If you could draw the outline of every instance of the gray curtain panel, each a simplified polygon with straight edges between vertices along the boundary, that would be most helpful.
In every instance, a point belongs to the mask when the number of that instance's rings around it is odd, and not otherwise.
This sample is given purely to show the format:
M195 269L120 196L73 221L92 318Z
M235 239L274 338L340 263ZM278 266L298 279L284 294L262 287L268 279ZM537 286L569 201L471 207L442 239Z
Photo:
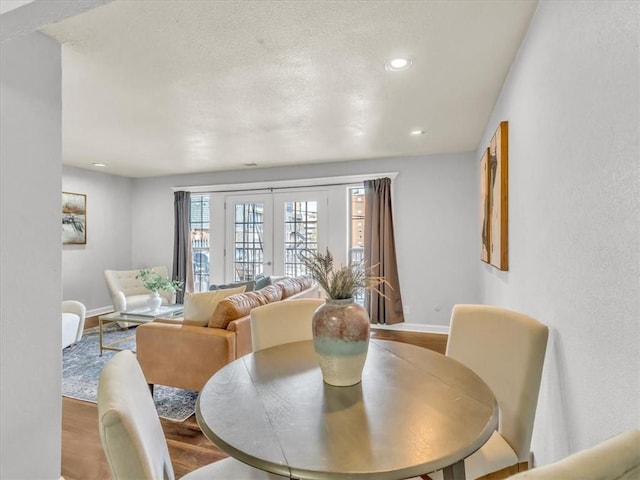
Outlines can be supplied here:
M182 291L176 293L176 303L184 303L184 292L193 292L193 278L191 257L190 218L190 192L182 191L178 191L174 193L174 211L175 221L174 244L172 278L183 281L185 286Z
M371 268L374 275L384 277L388 285L381 285L379 289L383 295L371 290L367 291L365 297L365 306L369 312L371 323L390 324L404 322L395 248L391 199L391 180L387 178L364 181L365 197L365 225L364 248L365 268Z

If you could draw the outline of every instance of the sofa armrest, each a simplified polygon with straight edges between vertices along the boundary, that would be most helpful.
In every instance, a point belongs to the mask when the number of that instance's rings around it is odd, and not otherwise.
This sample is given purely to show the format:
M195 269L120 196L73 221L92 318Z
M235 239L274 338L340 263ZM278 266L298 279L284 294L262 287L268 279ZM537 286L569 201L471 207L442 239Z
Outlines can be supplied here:
M248 315L231 321L227 327L227 330L235 333L236 337L236 359L253 351L252 345L251 332L250 315Z
M236 358L235 342L236 332L214 328L153 322L138 326L136 333L136 343L137 357L148 384L158 384L195 391L200 391L211 376L221 368Z
M126 311L127 307L127 303L126 298L123 292L121 291L117 291L119 292L114 293L112 297L113 307L116 312L122 311Z
M171 324L174 325L183 325L184 317L158 317L153 320L153 321L157 323Z

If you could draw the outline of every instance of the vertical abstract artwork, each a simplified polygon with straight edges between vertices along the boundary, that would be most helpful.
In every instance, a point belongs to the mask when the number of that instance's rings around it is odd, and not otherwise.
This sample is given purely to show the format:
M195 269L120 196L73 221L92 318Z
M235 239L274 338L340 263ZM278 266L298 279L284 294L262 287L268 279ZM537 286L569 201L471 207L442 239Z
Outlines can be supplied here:
M74 193L62 192L62 244L86 244L86 195Z
M490 217L489 200L489 150L487 147L480 163L480 202L481 233L481 260L487 263L490 263L489 254L490 247L489 242L489 221Z
M481 200L482 208L481 214L482 218L482 244L481 259L504 271L508 271L508 122L502 121L498 127L491 140L488 148L482 158L480 164L481 170L480 175L481 182L480 189L482 196Z

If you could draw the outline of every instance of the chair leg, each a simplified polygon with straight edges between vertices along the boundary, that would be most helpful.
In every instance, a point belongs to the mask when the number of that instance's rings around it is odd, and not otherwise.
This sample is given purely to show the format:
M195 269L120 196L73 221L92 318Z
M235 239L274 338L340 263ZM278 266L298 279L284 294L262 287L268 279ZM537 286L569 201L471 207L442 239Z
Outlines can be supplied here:
M154 391L154 384L149 383L148 386L152 397L153 397Z

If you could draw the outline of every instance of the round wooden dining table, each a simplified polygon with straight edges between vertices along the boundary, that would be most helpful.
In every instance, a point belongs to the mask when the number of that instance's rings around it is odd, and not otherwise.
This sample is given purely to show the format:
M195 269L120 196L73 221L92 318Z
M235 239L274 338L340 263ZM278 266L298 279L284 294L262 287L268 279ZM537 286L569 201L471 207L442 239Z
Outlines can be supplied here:
M498 409L494 395L484 381L468 368L455 360L427 349L393 341L371 340L361 383L350 387L333 387L323 382L312 341L297 342L276 346L241 357L218 371L207 383L199 395L196 411L197 420L205 435L222 450L239 460L259 469L295 479L366 479L399 480L443 469L445 478L464 479L464 459L482 446L497 427Z

